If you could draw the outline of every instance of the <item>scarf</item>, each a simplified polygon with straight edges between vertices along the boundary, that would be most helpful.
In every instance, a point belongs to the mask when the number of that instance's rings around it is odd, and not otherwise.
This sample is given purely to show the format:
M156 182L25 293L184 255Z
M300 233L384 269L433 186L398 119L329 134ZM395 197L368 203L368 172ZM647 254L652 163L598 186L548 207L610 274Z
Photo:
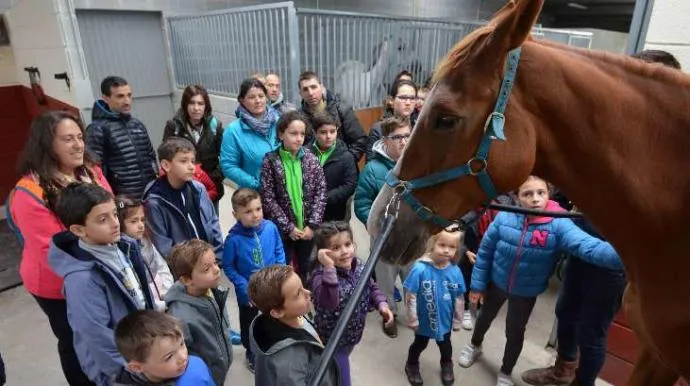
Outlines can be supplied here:
M235 113L237 117L250 127L250 128L261 136L268 137L269 130L274 126L279 118L279 113L273 108L267 105L263 116L259 119L253 116L245 107L240 104Z
M279 154L285 173L285 185L290 200L291 208L295 216L297 228L301 230L304 226L303 185L302 187L303 180L301 160L301 157L299 153L295 156L281 147L279 150Z

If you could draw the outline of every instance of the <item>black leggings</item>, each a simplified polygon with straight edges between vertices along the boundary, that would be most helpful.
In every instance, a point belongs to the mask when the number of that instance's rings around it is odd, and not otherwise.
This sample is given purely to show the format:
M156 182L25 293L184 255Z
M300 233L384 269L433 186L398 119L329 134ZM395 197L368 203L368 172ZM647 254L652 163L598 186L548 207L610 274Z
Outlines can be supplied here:
M238 305L239 311L240 332L242 344L246 350L249 356L251 356L251 351L249 343L249 335L251 323L256 316L258 315L259 311L256 307L252 307L248 305Z
M428 337L416 334L415 339L409 348L408 355L407 364L414 365L418 365L421 353L425 350L428 345L430 338ZM441 354L441 363L445 363L452 362L452 346L450 338L451 334L450 332L446 334L445 333L443 341L436 341Z
M481 346L485 335L500 309L507 299L508 303L508 310L506 318L506 327L505 334L507 339L505 347L501 372L507 375L510 375L518 359L523 347L525 329L530 316L536 301L536 297L523 297L514 295L510 295L498 287L492 284L489 287L484 297L483 307L479 313L471 341L472 345L476 346Z
M63 299L52 299L40 297L33 295L40 307L47 316L52 330L58 341L58 352L63 372L68 383L72 386L89 386L94 385L87 377L81 368L73 344L73 333L68 321L67 316L66 301Z
M313 240L298 240L294 241L288 238L284 238L283 241L287 263L295 267L298 274L302 280L304 286L307 286L307 276L311 268L311 261L310 261L313 248Z

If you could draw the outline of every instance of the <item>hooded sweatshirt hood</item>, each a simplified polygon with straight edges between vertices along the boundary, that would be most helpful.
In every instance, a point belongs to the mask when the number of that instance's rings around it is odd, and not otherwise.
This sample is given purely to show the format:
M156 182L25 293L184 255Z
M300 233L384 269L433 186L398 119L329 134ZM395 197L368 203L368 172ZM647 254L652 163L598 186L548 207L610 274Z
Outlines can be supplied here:
M541 216L535 216L528 219L529 224L544 224L550 222L554 219L553 217ZM552 200L548 200L547 204L544 210L552 212L565 212L565 209L560 206L557 202Z
M379 159L386 164L390 164L394 165L395 161L387 154L383 138L374 143L373 148L374 157Z

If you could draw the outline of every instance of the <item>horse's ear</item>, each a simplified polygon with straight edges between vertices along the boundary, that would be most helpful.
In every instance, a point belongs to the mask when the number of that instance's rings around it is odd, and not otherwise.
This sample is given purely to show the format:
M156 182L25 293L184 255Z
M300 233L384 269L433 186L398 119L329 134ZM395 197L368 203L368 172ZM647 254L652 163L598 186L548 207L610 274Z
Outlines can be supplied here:
M495 27L490 36L490 40L489 44L492 50L499 52L504 53L520 46L529 37L530 33L540 14L544 0L510 0L502 9L498 11L495 18L489 23Z

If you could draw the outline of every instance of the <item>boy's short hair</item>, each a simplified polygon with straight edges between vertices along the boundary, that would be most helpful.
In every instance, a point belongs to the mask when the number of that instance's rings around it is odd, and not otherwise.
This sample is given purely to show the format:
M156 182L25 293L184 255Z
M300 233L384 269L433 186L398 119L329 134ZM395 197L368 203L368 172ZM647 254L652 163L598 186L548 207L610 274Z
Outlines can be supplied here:
M175 276L175 278L186 277L191 278L194 267L200 258L209 250L213 251L213 246L204 240L196 239L191 239L178 244L171 249L168 259L172 272Z
M408 119L396 116L386 118L381 122L382 135L385 137L390 135L396 130L403 127L409 127L410 123Z
M175 156L180 152L187 153L189 152L196 153L196 149L192 143L185 138L179 137L170 137L163 142L159 146L157 150L159 160L162 161L163 160L172 161Z
M146 362L156 338L162 338L183 339L183 332L177 319L165 313L152 310L140 310L126 316L117 323L114 333L115 337L115 342L119 351L128 362L131 361Z
M311 70L306 70L308 71L303 71L299 76L298 81L298 85L301 89L301 82L307 80L316 79L317 83L321 83L320 77L319 77L317 73Z
M312 122L314 132L317 132L319 128L326 125L330 125L338 127L338 122L334 119L332 115L325 111L317 113L313 115L311 120Z
M88 215L95 206L112 201L114 198L112 194L99 185L91 183L73 182L61 190L56 201L54 211L61 222L68 228L73 225L84 225Z
M260 199L260 196L258 192L250 188L240 188L233 193L231 200L233 211L236 211L240 208L245 207L251 202L256 199Z
M248 286L248 294L252 304L265 314L269 314L272 309L282 309L285 299L282 290L284 284L287 280L294 272L293 266L285 265L275 265L262 268L251 276Z

